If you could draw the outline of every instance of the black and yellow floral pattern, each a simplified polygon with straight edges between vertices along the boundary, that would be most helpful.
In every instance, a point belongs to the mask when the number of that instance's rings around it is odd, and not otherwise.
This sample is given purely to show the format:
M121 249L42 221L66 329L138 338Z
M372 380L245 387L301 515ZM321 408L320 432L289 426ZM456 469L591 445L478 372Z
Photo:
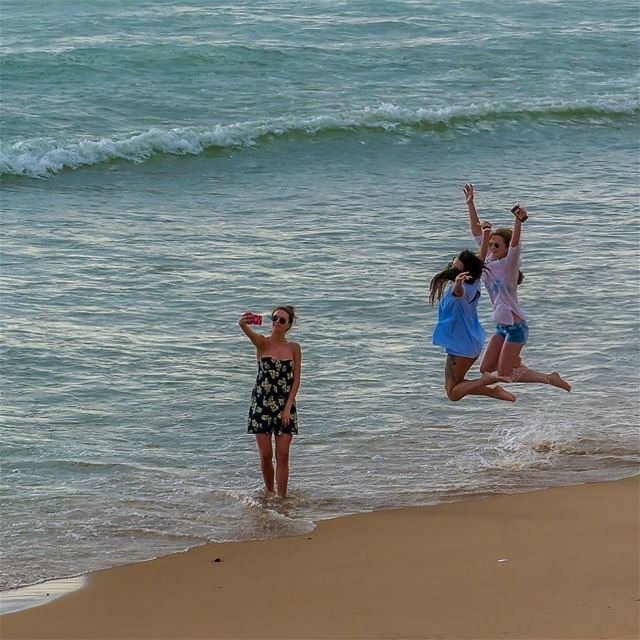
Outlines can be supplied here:
M281 422L281 415L288 398L294 375L294 360L281 360L271 357L263 357L258 362L258 373L255 386L252 393L248 424L248 432L255 434L269 433L280 434L298 434L298 422L295 401L292 406L288 425L283 426Z

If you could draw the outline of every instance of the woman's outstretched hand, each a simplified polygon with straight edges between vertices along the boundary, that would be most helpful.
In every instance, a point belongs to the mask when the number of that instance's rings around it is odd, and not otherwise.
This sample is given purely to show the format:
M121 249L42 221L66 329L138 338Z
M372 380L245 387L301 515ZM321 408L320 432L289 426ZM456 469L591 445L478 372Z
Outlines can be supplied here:
M254 315L250 312L248 311L243 313L238 321L238 325L242 327L243 327L247 326L251 324L251 320L253 316Z
M461 272L455 279L455 284L460 285L461 285L466 281L469 279L469 272Z
M466 203L468 204L473 202L474 198L474 189L473 184L469 183L468 183L464 185L463 190L465 195Z
M463 296L464 290L463 284L469 277L469 272L462 272L456 276L452 290L454 296L459 297Z

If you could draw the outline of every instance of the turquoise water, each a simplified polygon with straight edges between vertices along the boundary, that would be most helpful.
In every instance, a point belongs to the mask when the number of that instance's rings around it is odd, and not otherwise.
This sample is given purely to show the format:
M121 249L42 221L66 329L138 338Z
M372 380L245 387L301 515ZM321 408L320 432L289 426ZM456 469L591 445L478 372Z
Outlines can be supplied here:
M629 476L638 472L638 113L638 9L633 2L321 2L161 3L159 2L42 2L37 23L26 4L8 0L3 6L2 242L2 587L7 588L153 556L209 541L267 537L310 530L317 520L341 514ZM523 241L525 282L519 292L532 326L525 357L531 367L562 372L575 386L571 394L536 385L514 386L516 405L470 398L453 405L442 393L443 355L429 343L436 312L427 305L427 282L459 249L472 246L461 185L474 181L480 213L498 223L509 224L511 204L523 201L531 214ZM280 302L297 304L301 319L293 334L303 344L303 383L299 395L301 433L292 450L292 496L285 504L262 498L255 446L244 425L256 367L252 348L235 323L243 310L263 311ZM481 299L483 322L490 329L487 295Z

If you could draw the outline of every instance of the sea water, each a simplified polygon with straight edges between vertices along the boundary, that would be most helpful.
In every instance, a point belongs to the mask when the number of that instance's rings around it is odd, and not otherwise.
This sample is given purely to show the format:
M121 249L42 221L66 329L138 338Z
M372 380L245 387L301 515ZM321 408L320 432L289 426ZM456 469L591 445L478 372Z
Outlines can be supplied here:
M2 408L2 589L148 558L209 541L272 537L311 530L316 521L344 514L619 478L638 473L638 3L563 0L473 1L242 0L236 3L81 0L34 4L4 0L2 32ZM574 385L571 394L542 385L512 385L516 404L471 397L452 404L442 390L444 355L430 343L436 312L427 302L429 280L463 248L474 247L461 186L474 181L479 214L500 226L512 223L511 206L520 201L531 214L524 228L521 301L530 318L530 341L524 352L528 365L546 372L557 370ZM303 345L302 385L298 397L301 432L292 445L290 498L285 503L263 497L255 440L245 432L248 406L256 371L255 352L236 324L242 311L264 311L277 304L295 304L301 317L289 336ZM487 294L480 301L483 324L491 331Z

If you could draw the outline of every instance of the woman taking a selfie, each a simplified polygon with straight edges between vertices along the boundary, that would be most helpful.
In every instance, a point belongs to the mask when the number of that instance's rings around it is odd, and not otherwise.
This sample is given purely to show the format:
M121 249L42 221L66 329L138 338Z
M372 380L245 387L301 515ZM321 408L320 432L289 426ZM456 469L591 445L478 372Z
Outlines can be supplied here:
M300 385L301 363L301 349L299 344L287 340L286 335L295 320L295 309L291 306L275 307L271 315L271 333L265 336L253 330L250 325L261 324L261 317L249 312L243 314L237 323L255 346L258 365L258 376L252 393L247 432L255 434L260 456L261 469L266 490L270 493L274 493L274 475L277 496L286 498L289 472L289 450L293 435L299 433L295 400ZM274 474L272 436L275 436L275 448L276 466Z
M497 229L491 233L483 280L492 302L493 310L492 320L496 323L496 328L484 355L480 368L483 373L497 371L499 376L509 376L512 382L548 384L570 392L572 386L556 372L546 374L530 369L524 365L520 357L522 349L527 342L529 330L525 313L518 301L517 288L523 278L520 268L520 242L523 222L529 217L524 207L517 205L511 210L515 217L513 230L508 228ZM473 184L468 184L463 188L469 212L471 231L478 243L482 243L483 227L491 227L489 222L480 223L475 206ZM480 257L485 260L486 248L480 250Z

